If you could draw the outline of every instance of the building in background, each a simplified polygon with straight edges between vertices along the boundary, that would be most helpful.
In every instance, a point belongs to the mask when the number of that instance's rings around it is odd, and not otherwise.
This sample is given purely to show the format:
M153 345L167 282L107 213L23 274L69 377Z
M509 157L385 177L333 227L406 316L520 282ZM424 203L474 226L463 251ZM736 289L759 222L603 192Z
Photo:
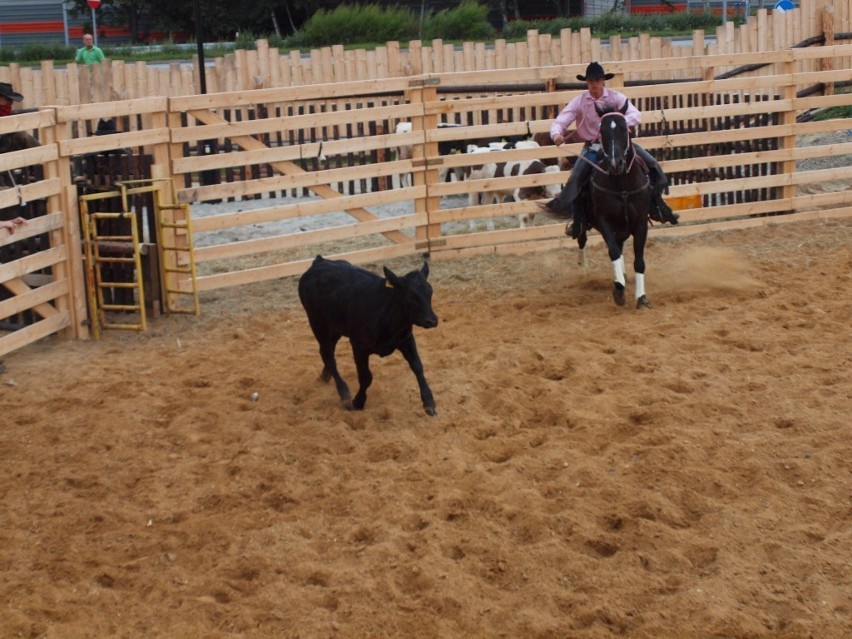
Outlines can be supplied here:
M0 0L0 47L15 47L32 43L40 43L63 44L67 46L78 46L84 30L91 30L91 15L73 17L63 0ZM125 29L103 26L98 18L98 44L125 44L131 41L130 32Z

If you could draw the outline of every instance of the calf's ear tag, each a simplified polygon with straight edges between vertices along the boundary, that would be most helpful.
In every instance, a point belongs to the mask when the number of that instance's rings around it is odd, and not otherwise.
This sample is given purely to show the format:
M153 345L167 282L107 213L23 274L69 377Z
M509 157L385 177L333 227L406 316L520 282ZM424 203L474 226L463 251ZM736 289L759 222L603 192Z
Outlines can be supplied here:
M392 282L388 279L386 279L385 282L385 287L388 288L393 288L393 286Z

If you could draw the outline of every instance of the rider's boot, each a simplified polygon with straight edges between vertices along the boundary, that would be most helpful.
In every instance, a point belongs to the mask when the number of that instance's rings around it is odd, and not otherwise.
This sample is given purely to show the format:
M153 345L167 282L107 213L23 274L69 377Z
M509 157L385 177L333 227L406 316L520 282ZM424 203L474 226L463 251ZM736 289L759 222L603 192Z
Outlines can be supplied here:
M583 215L574 204L571 205L572 221L566 226L565 233L573 239L578 239L584 231L584 224Z
M650 216L652 220L663 223L667 222L674 225L679 223L679 215L675 213L668 205L663 198L660 192L656 188L652 188L651 195L651 209Z

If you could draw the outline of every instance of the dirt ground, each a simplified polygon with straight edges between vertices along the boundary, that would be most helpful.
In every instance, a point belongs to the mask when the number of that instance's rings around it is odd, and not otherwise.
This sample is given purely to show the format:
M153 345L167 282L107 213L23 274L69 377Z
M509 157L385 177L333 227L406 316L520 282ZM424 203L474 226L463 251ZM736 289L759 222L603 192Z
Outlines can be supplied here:
M852 220L783 225L679 239L652 238L648 251L649 311L615 307L610 296L611 269L602 247L590 247L588 271L577 265L573 249L516 257L484 257L431 264L438 328L415 331L439 416L423 413L413 376L400 355L371 359L375 378L364 412L343 411L332 386L319 383L320 360L291 279L204 295L202 317L174 316L155 320L145 334L111 331L100 342L44 342L6 357L0 388L0 637L5 637L548 638L847 638L852 635L852 440L850 436L852 288ZM355 385L350 349L343 341L338 352L343 375ZM418 266L414 259L390 263L399 274Z

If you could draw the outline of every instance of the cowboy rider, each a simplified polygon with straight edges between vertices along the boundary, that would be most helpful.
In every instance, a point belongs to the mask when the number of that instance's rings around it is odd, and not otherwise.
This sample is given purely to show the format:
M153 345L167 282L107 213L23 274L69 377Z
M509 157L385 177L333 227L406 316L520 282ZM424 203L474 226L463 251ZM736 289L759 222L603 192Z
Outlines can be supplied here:
M570 236L576 240L590 225L585 212L575 207L576 198L586 186L591 175L597 149L595 144L600 125L600 118L595 109L596 102L599 106L620 109L628 99L624 94L605 86L605 81L613 77L614 73L606 73L598 62L592 62L587 67L585 75L577 75L578 80L586 82L587 90L574 98L564 107L551 125L550 134L555 145L559 146L566 142L566 128L576 122L576 131L572 135L572 140L583 141L585 145L580 158L575 164L570 176L558 199L571 210L573 221ZM660 222L678 223L678 217L663 200L662 191L668 192L668 183L665 175L655 158L634 142L633 147L638 156L647 169L651 183L651 219ZM630 102L625 115L628 126L633 128L641 122L641 112Z

